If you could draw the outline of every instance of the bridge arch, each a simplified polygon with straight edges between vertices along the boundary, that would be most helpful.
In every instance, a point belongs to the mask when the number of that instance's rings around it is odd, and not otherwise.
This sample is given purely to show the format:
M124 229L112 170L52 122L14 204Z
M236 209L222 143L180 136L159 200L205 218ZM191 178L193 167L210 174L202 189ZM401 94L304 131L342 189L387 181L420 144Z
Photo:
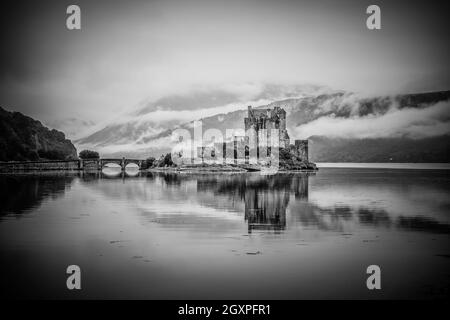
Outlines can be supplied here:
M107 164L115 164L119 166L123 169L122 163L122 159L100 159L100 163L99 167L101 170L105 168Z
M105 159L100 159L99 168L99 169L103 169L107 164L115 164L121 167L122 170L125 170L126 166L130 164L135 164L138 168L140 171L142 167L143 160L135 159L131 159L121 158L123 159L115 158L117 159L111 158L103 158Z
M135 164L139 169L140 170L142 166L142 162L143 162L142 160L134 159L124 159L123 169L124 168L125 168L130 164Z

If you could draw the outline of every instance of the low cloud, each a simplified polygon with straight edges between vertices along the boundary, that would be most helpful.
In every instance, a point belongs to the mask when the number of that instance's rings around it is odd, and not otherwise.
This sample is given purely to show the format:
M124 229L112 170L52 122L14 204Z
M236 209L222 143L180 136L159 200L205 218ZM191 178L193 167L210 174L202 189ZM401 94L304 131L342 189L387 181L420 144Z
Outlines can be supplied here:
M257 101L251 101L228 104L226 105L208 108L192 110L164 110L162 109L151 112L141 116L126 118L120 120L124 123L128 123L131 120L136 120L137 124L142 123L152 123L171 122L175 121L181 123L188 122L220 114L246 109L247 105L262 105L270 103L272 100L259 100Z
M95 126L95 122L87 120L83 120L76 118L66 118L61 120L55 120L43 123L47 126L64 132L67 138L74 139L81 137L83 133L89 130Z
M295 136L299 138L305 138L316 135L340 138L362 138L407 137L416 139L443 135L450 133L450 101L445 101L434 104L424 108L405 108L399 109L394 105L386 112L382 114L374 113L363 116L353 115L349 117L339 117L334 114L320 117L303 125L294 128Z

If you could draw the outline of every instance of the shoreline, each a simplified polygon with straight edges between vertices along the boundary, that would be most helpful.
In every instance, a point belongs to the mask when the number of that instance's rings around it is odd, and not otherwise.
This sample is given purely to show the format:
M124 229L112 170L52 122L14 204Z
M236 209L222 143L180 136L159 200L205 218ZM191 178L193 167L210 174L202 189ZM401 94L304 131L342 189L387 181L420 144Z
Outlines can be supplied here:
M414 170L450 170L450 163L436 163L402 162L395 163L387 162L375 162L371 163L369 162L362 162L358 163L356 162L315 162L318 168L344 168L377 169L391 169Z
M361 169L380 170L384 169L395 170L441 170L443 171L450 170L450 163L320 163L316 163L317 170L311 169L291 170L285 169L273 170L260 170L260 168L244 168L237 165L213 165L178 167L159 167L142 169L138 172L156 172L165 173L188 174L216 174L237 174L257 172L261 174L292 173L315 173L323 169ZM95 168L81 170L77 168L40 167L39 169L35 168L26 169L12 168L2 168L0 175L15 174L38 173L55 173L60 172L75 173L84 171L89 172L103 172Z

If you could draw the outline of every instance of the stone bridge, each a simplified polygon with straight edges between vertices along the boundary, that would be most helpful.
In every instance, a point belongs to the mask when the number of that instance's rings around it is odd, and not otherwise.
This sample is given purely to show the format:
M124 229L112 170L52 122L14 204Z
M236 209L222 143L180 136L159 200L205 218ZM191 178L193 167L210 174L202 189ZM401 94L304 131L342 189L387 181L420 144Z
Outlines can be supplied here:
M46 170L101 170L108 164L116 164L120 166L123 171L128 164L136 164L140 171L145 160L121 158L106 158L104 159L90 159L68 160L52 160L30 161L18 161L0 162L0 171L6 172L13 171L23 171Z
M129 159L125 158L119 159L109 158L111 159L105 158L107 159L100 159L96 161L98 161L98 165L100 170L104 168L106 164L116 164L120 166L121 166L122 170L126 170L125 169L128 164L135 164L137 165L139 169L141 169L143 161L144 160L133 159Z

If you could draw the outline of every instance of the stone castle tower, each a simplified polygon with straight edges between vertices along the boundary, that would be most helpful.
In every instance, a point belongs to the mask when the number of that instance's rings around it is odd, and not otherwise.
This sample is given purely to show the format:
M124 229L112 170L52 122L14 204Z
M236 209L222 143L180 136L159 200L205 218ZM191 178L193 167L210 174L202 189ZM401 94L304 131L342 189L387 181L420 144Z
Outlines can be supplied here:
M254 109L250 106L248 106L248 117L244 118L245 130L246 133L254 131L257 136L261 130L266 128L267 136L262 138L269 138L271 129L279 129L279 147L284 148L288 148L290 144L290 138L287 132L286 127L286 114L285 110L279 107L275 107L274 109ZM260 139L262 137L259 135Z
M248 106L248 115L244 120L246 136L250 142L250 146L256 146L257 149L255 153L258 162L264 161L264 158L270 158L271 153L269 148L266 147L271 138L271 129L278 129L279 135L278 147L288 149L292 153L308 163L308 140L295 140L294 145L290 144L290 139L286 127L286 111L282 108L277 106L272 109L254 109L250 106Z

